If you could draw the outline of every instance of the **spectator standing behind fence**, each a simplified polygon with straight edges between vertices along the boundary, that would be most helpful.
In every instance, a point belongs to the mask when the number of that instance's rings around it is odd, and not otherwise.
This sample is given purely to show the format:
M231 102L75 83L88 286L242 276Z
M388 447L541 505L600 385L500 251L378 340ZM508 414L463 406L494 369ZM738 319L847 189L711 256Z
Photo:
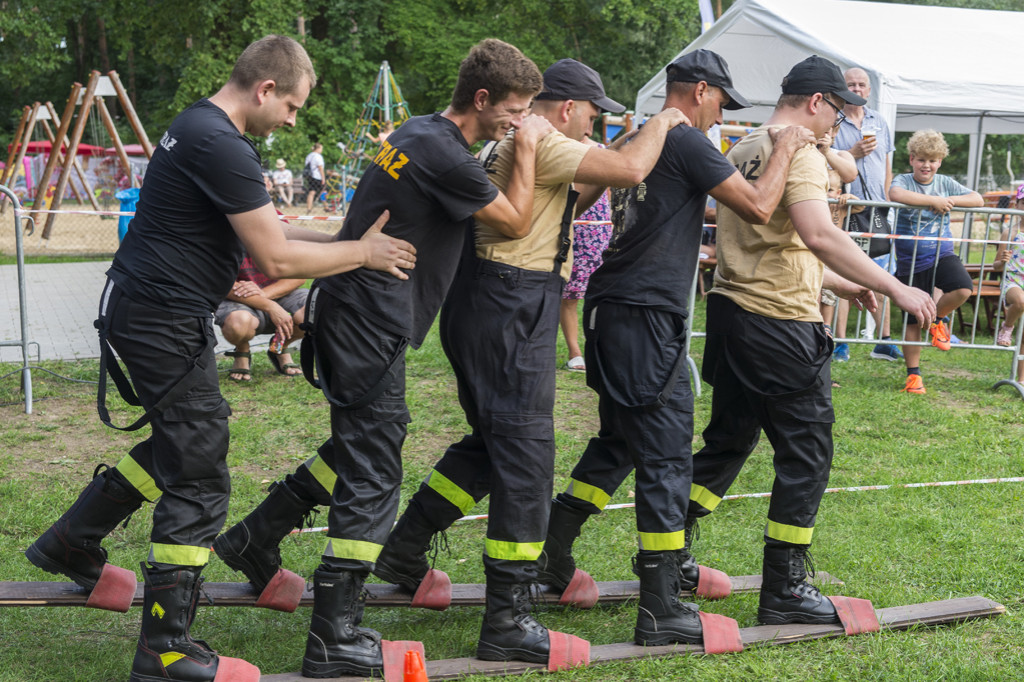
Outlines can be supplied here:
M849 192L857 198L878 201L888 200L887 191L892 181L892 154L894 150L893 136L885 119L876 111L868 107L846 103L843 110L845 117L836 129L833 148L848 151L854 158L858 177L850 181ZM903 357L899 347L891 343L890 318L886 299L879 296L879 304L874 316L875 324L881 331L881 343L875 345L870 354L870 358L897 361ZM850 91L865 99L871 96L870 79L866 71L858 67L853 67L844 73L846 85ZM887 221L888 207L874 207L851 217L850 228L855 231L869 232L873 210ZM837 336L845 338L849 305L841 300L836 329ZM849 360L849 348L847 343L838 343L834 352L833 361L842 362ZM891 253L872 259L889 273L893 273Z
M293 203L293 176L290 170L287 169L285 159L279 158L276 162L276 169L272 174L274 194L282 200L287 207L291 207Z
M1011 227L1003 231L1000 237L1000 242L1013 242L1009 244L1001 244L994 263L994 271L1003 271L1002 294L1006 309L1004 321L997 333L996 345L1007 347L1013 345L1013 330L1024 309L1024 234L1021 230L1021 217L1016 217L1011 223ZM1017 188L1015 209L1024 211L1024 183ZM1017 380L1021 381L1024 376L1024 363L1019 363Z
M323 188L325 176L324 159L322 155L323 145L319 142L314 144L312 150L305 158L303 172L303 180L306 191L307 212L311 212L315 201L319 196Z
M897 235L925 237L930 239L896 239L897 277L900 281L930 294L937 288L943 292L936 303L937 314L929 329L932 346L947 352L951 345L950 331L943 320L967 300L972 293L973 283L957 255L952 241L935 241L934 238L952 238L950 227L950 211L957 207L979 207L984 204L981 195L938 171L949 150L942 134L932 130L922 130L913 134L907 145L912 172L894 177L889 193L891 201L923 207L917 210L901 210L897 212L896 231ZM920 372L921 346L905 345L904 349L907 377L903 392L922 394L926 392ZM914 323L916 318L911 313L906 329L906 340L919 342L922 328Z
M569 371L582 372L586 369L582 351L579 344L578 325L578 303L585 295L588 282L591 275L602 263L602 254L607 247L611 236L609 193L605 191L595 203L578 217L579 221L605 224L575 224L573 236L573 265L570 277L563 290L560 308L560 325L567 344L569 358L565 366ZM601 147L605 146L593 142L588 139L583 141Z
M224 354L236 359L228 377L234 381L249 381L251 376L251 355L249 343L258 334L276 334L267 353L268 358L278 373L290 377L302 373L298 365L292 362L287 346L303 337L300 327L304 318L304 308L308 290L299 288L305 279L271 279L260 271L250 256L246 255L231 291L219 305L215 313L215 323L222 328L225 339L236 347Z

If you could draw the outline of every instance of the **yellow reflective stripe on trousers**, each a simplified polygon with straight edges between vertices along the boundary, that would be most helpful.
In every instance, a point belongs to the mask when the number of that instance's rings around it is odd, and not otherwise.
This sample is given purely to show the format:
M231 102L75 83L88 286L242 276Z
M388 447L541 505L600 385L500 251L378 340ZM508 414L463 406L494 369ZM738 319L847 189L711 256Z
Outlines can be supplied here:
M336 558L372 562L376 561L382 549L382 545L370 542L347 539L328 538L323 555Z
M149 561L159 563L183 566L204 566L209 562L210 547L184 546L153 543L150 550Z
M170 651L159 655L164 668L187 656L185 654L175 651Z
M472 497L449 479L436 470L431 470L425 482L427 486L434 490L452 504L460 510L462 514L466 514L475 506L476 502Z
M668 551L680 549L685 546L685 530L680 530L675 532L663 533L657 533L639 532L639 547L641 550L654 551Z
M151 502L156 501L162 494L155 481L143 468L128 455L123 458L115 467L144 498Z
M332 494L335 487L337 477L335 472L323 460L319 455L314 455L303 464L310 472L314 478L324 489L328 495Z
M570 478L570 482L566 490L567 494L590 503L602 511L610 500L610 496L601 489L583 482Z
M515 542L493 540L488 538L485 542L485 552L489 558L504 560L520 560L535 561L541 556L544 542L519 543Z
M766 525L765 536L771 539L792 544L807 545L811 544L814 527L808 528L782 524L769 520Z
M691 484L690 499L709 511L714 511L723 499L707 489L696 484Z

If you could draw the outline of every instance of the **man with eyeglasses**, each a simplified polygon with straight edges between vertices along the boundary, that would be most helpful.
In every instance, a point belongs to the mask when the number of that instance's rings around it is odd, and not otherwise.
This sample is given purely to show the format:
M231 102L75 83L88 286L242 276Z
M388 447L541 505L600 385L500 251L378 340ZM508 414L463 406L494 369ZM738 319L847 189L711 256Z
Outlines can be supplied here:
M809 145L793 155L782 200L765 225L755 224L726 205L719 210L715 287L707 297L707 337L701 374L714 388L711 419L703 434L705 445L693 458L693 480L686 528L716 509L757 443L763 428L774 449L775 478L764 536L763 578L758 619L762 624L839 622L834 605L806 580L805 562L821 497L827 484L833 452L830 365L832 342L823 325L817 302L821 286L873 310L876 290L925 315L935 309L930 296L907 287L874 265L847 235L832 224L826 197L827 179L824 157ZM782 94L769 120L731 149L728 158L752 182L762 175L773 146L769 131L780 126L805 125L821 138L842 115L841 102L862 106L864 99L849 91L837 66L814 55L794 66L782 83Z
M843 119L835 130L833 149L849 151L856 163L857 178L851 181L849 192L859 198L877 201L888 201L888 187L892 181L893 135L884 117L878 112L865 105L846 103L843 110ZM873 347L870 357L890 361L902 361L902 354L898 346L890 343L890 323L883 298L879 302L879 310L875 315L875 323L881 326L881 342ZM871 96L870 76L863 68L851 67L844 74L847 89L865 99ZM851 216L851 230L870 233L871 212L877 212L887 221L888 207L872 207ZM839 336L845 336L848 306L842 306L840 310L836 328ZM891 254L887 253L873 260L888 272L893 272ZM845 352L845 359L849 359L849 352L840 348L843 344L838 344L836 354Z

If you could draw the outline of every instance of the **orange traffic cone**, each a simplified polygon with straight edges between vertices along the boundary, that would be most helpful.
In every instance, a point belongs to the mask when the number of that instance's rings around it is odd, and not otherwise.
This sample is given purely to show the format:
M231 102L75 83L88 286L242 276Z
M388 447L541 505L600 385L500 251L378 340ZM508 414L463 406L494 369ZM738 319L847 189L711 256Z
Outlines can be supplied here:
M405 654L403 682L430 682L426 673L423 659L419 651L413 650L407 650Z

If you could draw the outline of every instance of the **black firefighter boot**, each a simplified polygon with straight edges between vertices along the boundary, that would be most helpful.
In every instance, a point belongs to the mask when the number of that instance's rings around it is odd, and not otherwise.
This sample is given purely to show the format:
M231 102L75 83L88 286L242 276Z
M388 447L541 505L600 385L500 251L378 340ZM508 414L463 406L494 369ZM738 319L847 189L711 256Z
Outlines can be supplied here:
M432 568L426 556L435 534L441 532L427 516L419 502L414 497L387 538L373 568L374 575L387 582L401 586L413 594L412 607L446 611L451 602L452 589L450 579L442 570ZM447 545L442 534L442 545Z
M572 553L573 542L580 536L582 526L591 514L573 508L561 502L557 499L553 499L548 524L548 529L542 553L538 561L539 583L564 591L572 580L577 570Z
M244 574L261 594L281 568L280 541L295 528L300 526L305 518L315 507L317 503L307 501L294 491L286 481L278 481L270 485L268 496L244 519L217 537L213 544L214 551L229 567Z
M373 571L374 575L387 582L401 586L415 594L431 566L427 558L427 552L434 536L438 531L426 517L417 501L413 498L388 536L376 561Z
M490 661L502 661L517 660L538 663L549 662L550 644L548 630L531 616L531 606L528 583L502 583L488 576L486 590L486 607L477 649L477 658Z
M145 499L117 470L102 464L95 469L93 479L82 492L75 503L41 536L24 553L31 563L51 573L66 575L79 585L89 590L95 588L106 566L107 554L100 542L117 526L141 506ZM131 573L131 594L134 595L135 576ZM116 570L130 573L124 569Z
M839 618L831 601L821 595L820 591L806 580L808 573L804 563L810 563L807 546L778 543L765 544L763 566L763 576L758 613L758 621L763 624L785 624L789 623L820 624L839 623ZM813 577L813 564L811 564L811 574Z
M302 669L302 676L314 678L332 678L344 675L354 675L362 677L383 676L383 658L380 634L372 629L359 627L364 609L362 590L366 574L364 570L333 570L322 564L314 573L314 605Z
M642 645L663 645L673 643L702 644L703 631L698 608L695 604L679 601L680 586L679 565L682 558L680 550L656 552L642 550L635 556L633 570L639 578L640 590L637 621L634 638L635 643Z
M692 545L699 537L699 526L696 517L687 517L684 527L685 546L679 553L678 561L680 584L680 589L693 592L697 589L699 578L699 567L691 552Z
M145 583L141 633L139 639L129 682L207 682L217 679L235 682L257 682L261 674L257 667L241 659L218 656L204 641L192 639L190 629L194 618L203 580L200 576L203 567L160 564L148 566L144 563L142 567Z

